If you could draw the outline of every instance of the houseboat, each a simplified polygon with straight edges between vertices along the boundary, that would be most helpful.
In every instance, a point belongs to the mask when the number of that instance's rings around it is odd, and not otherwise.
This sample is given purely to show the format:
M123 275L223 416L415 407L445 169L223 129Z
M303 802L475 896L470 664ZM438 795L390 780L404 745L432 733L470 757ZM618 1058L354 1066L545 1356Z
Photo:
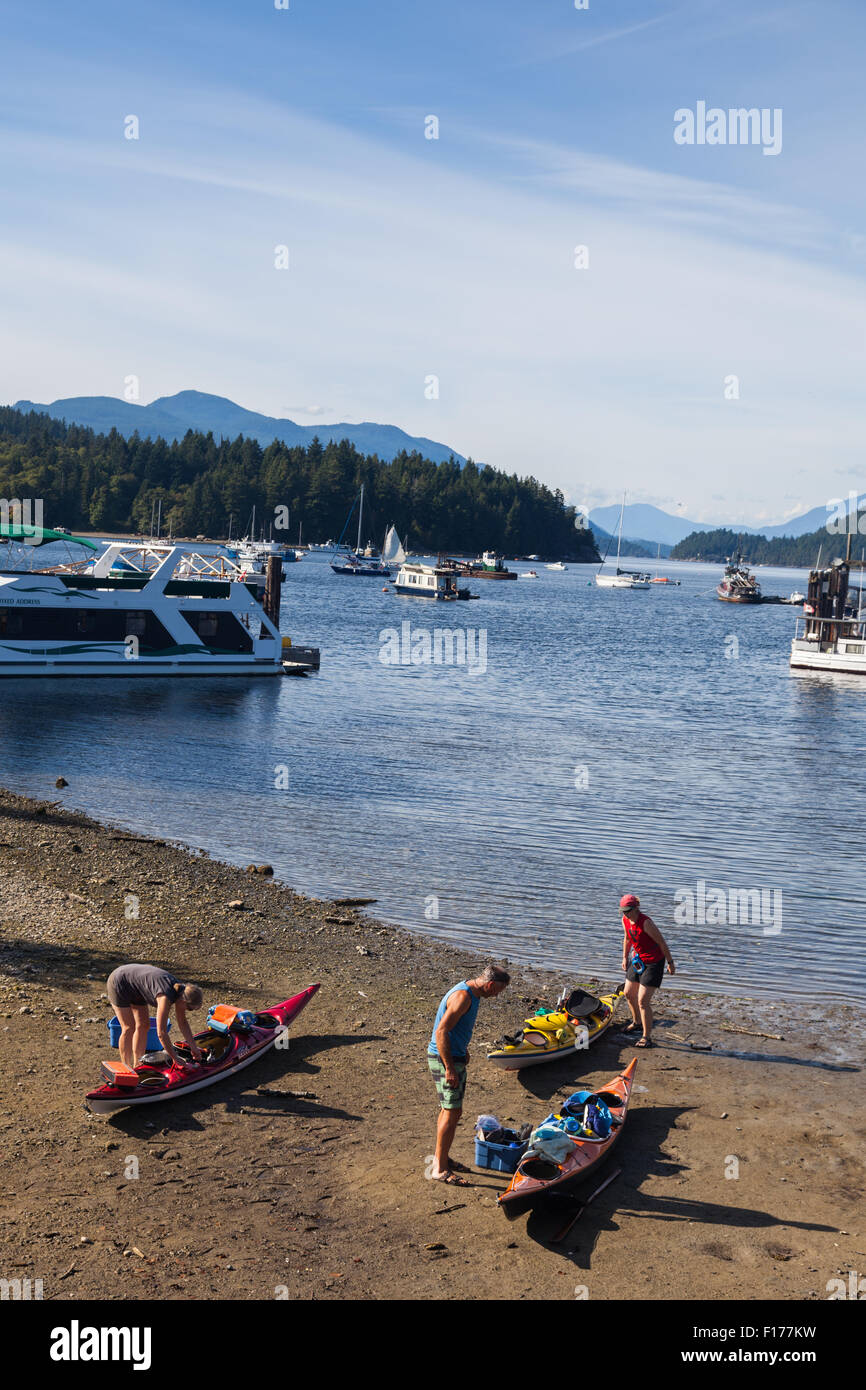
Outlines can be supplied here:
M260 602L257 584L245 582L240 569L223 556L202 556L174 544L110 542L103 550L92 542L46 529L43 541L63 540L84 550L86 558L41 566L34 546L24 556L29 568L0 568L0 676L187 676L220 675L266 676L282 674L283 642L279 630L279 567ZM9 553L2 558L8 563L22 558ZM86 552L102 551L93 559Z
M863 588L856 589L856 607L849 589L849 561L836 560L829 568L811 570L802 617L796 620L795 636L791 644L790 667L866 675L866 612L863 607Z
M455 600L462 596L458 589L456 573L452 568L442 565L431 566L418 563L403 563L397 575L394 585L396 593L446 601Z

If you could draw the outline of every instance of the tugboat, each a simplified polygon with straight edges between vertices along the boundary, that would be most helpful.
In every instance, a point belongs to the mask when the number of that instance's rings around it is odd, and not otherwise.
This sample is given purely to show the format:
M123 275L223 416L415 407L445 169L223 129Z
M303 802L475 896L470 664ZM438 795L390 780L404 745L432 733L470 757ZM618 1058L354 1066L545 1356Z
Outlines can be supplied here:
M732 561L729 557L722 580L716 590L719 600L736 603L762 603L761 589L756 579L742 562L742 557L738 554Z
M834 561L831 567L810 571L807 597L803 607L804 617L796 619L795 636L791 644L790 667L866 675L866 611L863 607L863 588L852 590L858 599L856 608L849 592L849 563L848 559Z
M481 560L451 560L447 562L459 575L472 578L498 580L516 580L518 576L516 571L510 571L505 566L503 557L491 551L485 551Z

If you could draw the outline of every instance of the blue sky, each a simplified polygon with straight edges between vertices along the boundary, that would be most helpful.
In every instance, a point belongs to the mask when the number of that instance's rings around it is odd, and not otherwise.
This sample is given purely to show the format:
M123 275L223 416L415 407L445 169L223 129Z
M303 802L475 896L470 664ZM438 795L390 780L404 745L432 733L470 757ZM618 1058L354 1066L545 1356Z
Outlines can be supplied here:
M0 100L0 259L2 400L123 393L126 377L138 377L142 401L192 387L302 422L377 419L429 436L506 470L534 474L590 507L622 493L700 520L777 521L855 488L864 492L864 293L863 63L866 5L828 0L593 0L581 11L572 0L294 1L282 12L269 0L73 5L0 5L5 74ZM774 157L751 145L676 145L673 112L698 104L782 109L782 150ZM289 270L274 269L274 246L289 246ZM124 139L126 116L139 117L139 140ZM575 246L588 246L589 266L575 269ZM428 115L439 119L439 139L424 139ZM729 377L738 377L739 399L724 398ZM438 399L424 392L429 376L439 378Z

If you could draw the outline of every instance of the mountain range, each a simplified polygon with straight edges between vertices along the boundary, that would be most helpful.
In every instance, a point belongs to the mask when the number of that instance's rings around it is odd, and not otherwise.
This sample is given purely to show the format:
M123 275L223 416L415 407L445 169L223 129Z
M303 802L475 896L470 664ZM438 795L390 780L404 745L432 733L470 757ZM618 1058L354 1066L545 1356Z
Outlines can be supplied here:
M623 534L643 537L654 546L660 541L664 552L664 545L673 546L695 532L714 532L722 528L728 529L737 534L764 536L771 539L778 537L798 537L815 532L825 526L831 513L826 504L817 507L786 522L776 524L751 526L732 523L701 523L673 516L652 505L646 504L627 504L624 511ZM594 509L589 514L591 523L609 532L615 532L619 523L620 506L613 505ZM865 494L859 504L861 508L866 500Z
M448 446L424 437L411 436L396 426L371 422L326 424L302 426L288 418L272 417L250 411L223 397L191 390L186 390L142 405L107 396L67 398L44 404L23 400L15 402L14 408L25 412L32 411L91 428L102 434L114 429L127 438L137 431L141 437L162 438L169 442L182 439L188 430L211 432L216 439L234 439L241 435L254 438L264 446L276 440L307 447L316 436L323 443L348 439L361 452L389 462L402 451L417 452L438 464L452 457L462 465L467 460Z
M286 417L272 417L243 408L225 397L186 389L142 405L107 396L90 396L60 399L44 404L19 399L13 408L41 413L106 434L113 428L128 439L134 433L154 439L160 436L168 441L181 440L188 430L211 432L215 439L235 440L239 435L254 438L263 446L277 440L307 447L316 436L323 443L347 439L361 452L390 462L402 451L418 453L438 464L452 458L462 466L467 459L445 444L408 433L393 425L372 422L301 425ZM661 543L661 554L668 555L672 547L694 532L715 532L724 526L738 534L773 537L798 537L815 532L826 524L829 515L826 503L783 523L753 526L720 522L703 523L672 515L653 505L638 503L625 505L622 553L655 555ZM602 550L619 525L619 505L594 508L588 516Z

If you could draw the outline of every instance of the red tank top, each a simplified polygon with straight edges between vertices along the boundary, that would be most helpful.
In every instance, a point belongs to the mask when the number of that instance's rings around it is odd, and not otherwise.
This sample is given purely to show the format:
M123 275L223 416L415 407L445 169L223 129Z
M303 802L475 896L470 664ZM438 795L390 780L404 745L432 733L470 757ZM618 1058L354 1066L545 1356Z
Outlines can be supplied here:
M642 927L647 918L646 914L640 913L635 923L625 916L621 920L627 937L631 944L635 954L646 964L664 961L664 954L660 947Z

